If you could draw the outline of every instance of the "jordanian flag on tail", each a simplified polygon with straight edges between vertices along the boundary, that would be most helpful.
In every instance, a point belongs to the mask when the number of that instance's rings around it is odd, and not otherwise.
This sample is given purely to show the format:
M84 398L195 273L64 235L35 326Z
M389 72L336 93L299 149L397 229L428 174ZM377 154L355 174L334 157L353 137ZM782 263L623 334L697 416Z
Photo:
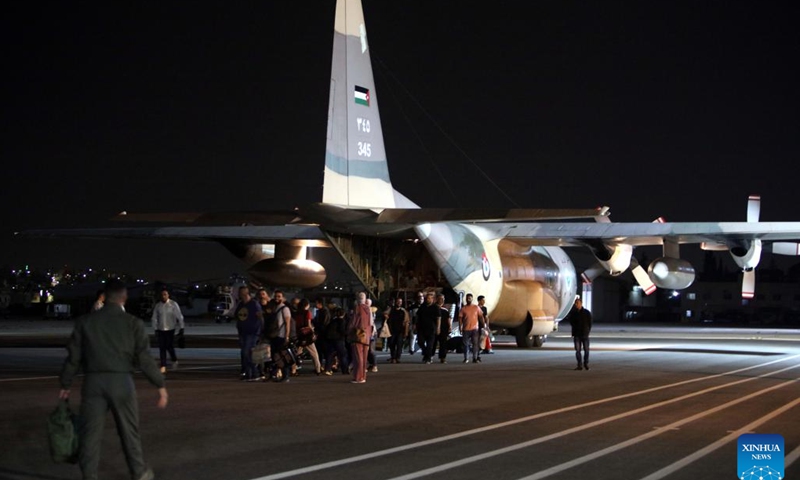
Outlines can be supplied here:
M370 98L369 89L356 85L355 87L354 94L355 102L362 105L369 106Z

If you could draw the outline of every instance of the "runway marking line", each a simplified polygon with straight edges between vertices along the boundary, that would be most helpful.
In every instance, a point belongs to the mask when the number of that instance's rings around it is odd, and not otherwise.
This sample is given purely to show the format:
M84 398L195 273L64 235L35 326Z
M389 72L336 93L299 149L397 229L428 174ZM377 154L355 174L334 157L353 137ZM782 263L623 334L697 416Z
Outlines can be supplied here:
M670 384L629 393L540 413L439 437L346 458L277 473L255 478L251 480L277 480L315 472L403 452L414 449L445 442L515 425L550 416L590 407L680 386L721 377L728 376L790 360L800 358L800 354L778 359L752 366L712 375L682 381Z
M800 404L800 397L793 401L739 429L688 456L641 479L642 480L656 480L661 479L685 467L704 456L709 454L729 443L736 440L739 436L755 429L770 420L782 414ZM785 459L784 470L796 459L796 455L793 459L792 455L800 451L800 447L794 451ZM773 387L773 389L782 387L787 383L792 383L798 380L793 380Z
M180 368L176 370L170 370L170 372L175 373L183 371L189 371L209 369L223 368L228 367L238 366L238 364L225 364L221 365L214 365L194 367L190 367ZM41 377L34 377L16 378L0 379L0 382L29 381L38 380L49 380L61 378L58 376L43 376ZM84 374L80 374L82 375L77 376L84 376Z
M785 465L784 466L785 470L787 468L795 462L800 456L800 446L796 447L791 453L786 456L784 460ZM785 472L783 472L785 477Z
M652 404L589 423L499 449L472 456L408 474L392 478L391 480L411 480L453 469L501 455L523 449L592 428L658 408L715 391L775 375L796 368L800 368L800 364L754 377L748 378L731 382ZM567 469L594 458L593 453L584 457L551 468L520 480L532 480L546 477ZM648 438L667 432L669 428L682 425L685 419L668 425L657 431L652 431L637 438ZM772 387L724 404L730 406L750 398L772 390L777 387ZM720 407L715 408L689 418L701 416L717 411ZM784 386L799 381L795 379L779 385ZM600 451L610 453L613 446ZM627 445L629 441L618 445Z
M624 449L668 432L672 429L682 426L764 394L796 383L799 379L794 379L747 395L710 409L672 423L664 427L641 435L575 459L522 478L518 480L538 480L564 471L615 452ZM680 461L645 478L651 480L663 477L679 469L713 450L709 451L707 447ZM796 400L769 415L762 417L762 423L787 410L800 402L800 398ZM724 439L737 438L740 434L738 429L735 436L728 435ZM750 424L744 428L752 428L759 425ZM693 458L689 462L683 463L688 458ZM706 452L702 455L696 456L700 452ZM681 465L674 469L670 468Z

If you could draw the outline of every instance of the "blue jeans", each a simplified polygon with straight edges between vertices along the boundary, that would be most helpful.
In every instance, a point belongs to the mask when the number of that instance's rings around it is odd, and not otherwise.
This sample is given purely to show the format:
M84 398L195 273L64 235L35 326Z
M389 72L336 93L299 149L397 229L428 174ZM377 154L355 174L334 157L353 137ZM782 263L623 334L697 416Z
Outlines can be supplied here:
M468 361L468 356L469 352L470 342L472 343L472 349L473 353L472 357L473 361L477 360L479 354L480 348L480 329L475 329L473 330L466 330L462 332L463 337L464 355L464 359Z
M587 337L580 336L574 336L573 338L576 355L577 362L580 367L581 363L581 348L583 351L583 365L587 365L589 358L589 347L590 343L588 335Z
M244 334L239 336L239 340L241 351L241 360L244 374L246 379L258 378L256 365L252 362L251 349L256 346L259 336L251 334Z

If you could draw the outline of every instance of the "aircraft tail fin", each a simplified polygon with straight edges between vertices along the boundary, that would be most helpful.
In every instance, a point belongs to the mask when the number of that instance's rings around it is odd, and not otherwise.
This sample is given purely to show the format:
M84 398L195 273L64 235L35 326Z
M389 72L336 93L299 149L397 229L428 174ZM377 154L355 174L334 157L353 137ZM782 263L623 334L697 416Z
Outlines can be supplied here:
M360 0L338 0L336 10L330 89L323 194L323 203L350 208L413 208L415 204L394 190L390 180L379 113L378 104L362 8Z

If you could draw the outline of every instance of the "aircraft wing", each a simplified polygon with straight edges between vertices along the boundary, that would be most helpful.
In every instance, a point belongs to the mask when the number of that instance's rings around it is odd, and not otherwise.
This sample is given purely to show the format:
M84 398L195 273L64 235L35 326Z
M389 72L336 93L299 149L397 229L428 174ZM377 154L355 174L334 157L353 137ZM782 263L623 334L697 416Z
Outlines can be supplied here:
M78 229L30 230L17 234L26 237L64 237L87 238L118 238L139 239L143 238L156 239L192 240L206 241L212 240L241 240L256 243L269 243L279 241L306 240L327 241L319 227L312 225L249 226L181 226L159 227L115 228Z
M300 221L296 212L288 210L275 210L273 211L218 212L143 213L129 213L124 211L114 216L111 220L123 222L176 223L211 226L249 225L278 226Z
M599 207L592 209L518 209L444 208L418 208L412 209L390 208L382 210L375 221L376 223L393 224L412 224L446 222L463 222L486 223L515 221L520 222L532 221L585 219L606 216L608 213L609 207Z
M590 241L601 241L609 245L623 243L634 246L662 245L666 239L679 244L690 244L708 242L713 242L731 245L738 241L758 239L765 241L777 241L800 240L800 222L702 222L700 223L498 223L484 226L501 237L510 238L519 243L534 245L559 246L583 246Z

